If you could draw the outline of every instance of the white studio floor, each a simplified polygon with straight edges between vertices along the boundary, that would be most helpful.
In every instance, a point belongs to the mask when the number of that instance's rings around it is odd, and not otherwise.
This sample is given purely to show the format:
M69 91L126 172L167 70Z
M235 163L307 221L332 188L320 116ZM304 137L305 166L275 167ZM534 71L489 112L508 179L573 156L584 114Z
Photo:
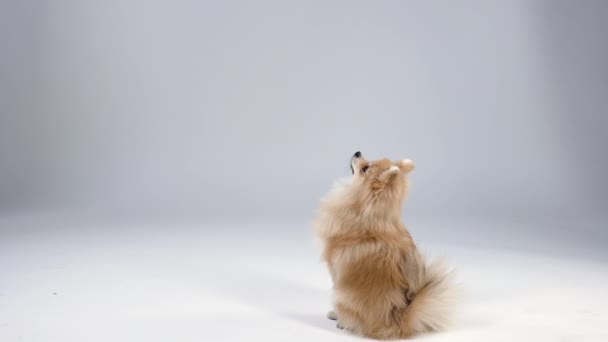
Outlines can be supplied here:
M335 328L335 323L324 316L330 307L330 281L312 237L312 230L306 222L265 224L259 223L141 223L100 220L18 217L0 218L0 342L25 341L53 342L86 341L205 341L349 341L362 340ZM605 229L600 223L590 229L597 233L581 240L569 229L546 236L538 233L529 237L527 224L508 224L418 220L408 224L415 238L427 254L446 256L456 269L467 294L463 301L456 326L449 332L419 337L420 341L519 341L608 341L608 256Z

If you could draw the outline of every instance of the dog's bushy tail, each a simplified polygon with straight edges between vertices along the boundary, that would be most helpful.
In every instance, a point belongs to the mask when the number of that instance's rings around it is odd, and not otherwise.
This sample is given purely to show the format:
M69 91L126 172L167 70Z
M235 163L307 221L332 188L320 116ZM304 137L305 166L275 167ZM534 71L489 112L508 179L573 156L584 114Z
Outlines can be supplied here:
M413 299L404 311L400 324L404 339L421 333L445 330L450 325L461 292L455 281L454 272L448 269L442 261L435 261L430 263L425 267L424 276L421 286L415 293Z

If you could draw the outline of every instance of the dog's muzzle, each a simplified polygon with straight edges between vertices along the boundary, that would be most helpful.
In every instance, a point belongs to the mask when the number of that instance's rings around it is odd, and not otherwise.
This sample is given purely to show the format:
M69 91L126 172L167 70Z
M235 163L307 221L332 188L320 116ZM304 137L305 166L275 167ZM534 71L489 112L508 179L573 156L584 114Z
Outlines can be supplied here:
M351 174L354 174L354 169L353 164L357 159L361 158L362 155L360 151L356 151L351 158L350 165L351 170Z

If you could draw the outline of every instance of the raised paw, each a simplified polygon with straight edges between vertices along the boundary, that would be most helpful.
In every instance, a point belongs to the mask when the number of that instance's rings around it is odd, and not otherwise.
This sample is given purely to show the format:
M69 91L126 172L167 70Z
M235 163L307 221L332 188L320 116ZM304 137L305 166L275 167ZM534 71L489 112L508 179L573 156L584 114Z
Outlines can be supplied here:
M337 318L338 318L336 313L334 313L336 312L332 310L327 313L327 318L331 320L337 320Z

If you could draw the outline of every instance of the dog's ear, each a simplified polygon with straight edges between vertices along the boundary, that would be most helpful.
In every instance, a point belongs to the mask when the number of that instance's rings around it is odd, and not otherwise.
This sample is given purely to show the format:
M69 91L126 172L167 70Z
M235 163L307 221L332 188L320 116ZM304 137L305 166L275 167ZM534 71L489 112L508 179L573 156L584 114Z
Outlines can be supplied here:
M402 159L404 160L397 161L395 164L398 166L402 173L406 174L412 171L415 167L415 165L413 161L409 159Z

